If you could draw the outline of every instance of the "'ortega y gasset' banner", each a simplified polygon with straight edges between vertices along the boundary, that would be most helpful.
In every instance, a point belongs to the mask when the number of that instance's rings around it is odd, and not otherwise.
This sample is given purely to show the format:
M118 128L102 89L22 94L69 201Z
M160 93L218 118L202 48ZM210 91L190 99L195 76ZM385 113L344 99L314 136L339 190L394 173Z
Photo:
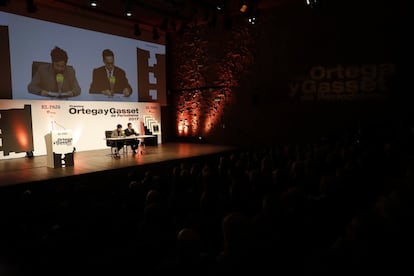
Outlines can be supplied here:
M307 75L291 80L289 84L289 94L291 98L297 98L303 101L347 101L370 100L387 100L389 89L388 85L391 78L397 74L397 64L387 63L383 64L342 65L330 66L317 65L310 68Z
M151 132L154 122L156 122L157 128L157 142L161 144L161 118L160 105L157 103L140 103L87 101L83 102L77 101L42 101L36 100L32 101L22 100L0 100L0 159L16 158L25 156L26 152L16 152L12 150L8 150L9 145L17 142L22 144L20 148L24 148L24 144L32 139L33 143L33 153L35 156L40 155L46 155L46 148L44 136L54 130L71 130L73 137L73 145L77 151L97 150L106 148L105 134L105 130L111 130L115 129L117 124L121 124L125 129L130 121L134 128L141 133L146 128ZM2 113L6 114L13 110L13 116L1 116ZM15 112L20 110L25 111L29 105L29 112ZM24 114L24 118L20 118L20 113ZM20 122L24 120L24 124ZM9 139L6 137L13 137Z

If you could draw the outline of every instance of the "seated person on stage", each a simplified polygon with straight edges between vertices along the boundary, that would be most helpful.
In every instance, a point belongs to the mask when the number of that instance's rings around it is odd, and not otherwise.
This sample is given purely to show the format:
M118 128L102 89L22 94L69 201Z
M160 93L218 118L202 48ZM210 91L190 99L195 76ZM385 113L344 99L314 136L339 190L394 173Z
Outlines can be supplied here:
M134 135L132 136L136 136L140 135L132 128L132 123L129 122L127 126L129 126L124 130L125 136L129 136ZM126 144L131 146L132 149L134 154L136 153L136 149L138 148L139 144L139 140L137 139L131 139L133 140L128 140L127 139Z
M112 131L111 136L113 138L121 137L125 137L125 133L123 129L121 124L118 124L116 129ZM123 148L124 144L124 140L120 140L122 141L114 141L115 145L116 149L117 148L116 152L116 156L119 156L119 150Z

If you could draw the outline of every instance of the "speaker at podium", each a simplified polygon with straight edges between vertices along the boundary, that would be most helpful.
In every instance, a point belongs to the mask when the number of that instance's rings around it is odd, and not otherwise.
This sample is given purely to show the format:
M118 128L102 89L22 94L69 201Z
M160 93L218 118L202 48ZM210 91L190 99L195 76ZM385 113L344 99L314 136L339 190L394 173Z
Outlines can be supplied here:
M73 143L73 137L72 130L66 129L64 130L53 130L49 133L45 135L45 139L47 152L47 166L53 168L69 167L74 166L73 151L74 148Z

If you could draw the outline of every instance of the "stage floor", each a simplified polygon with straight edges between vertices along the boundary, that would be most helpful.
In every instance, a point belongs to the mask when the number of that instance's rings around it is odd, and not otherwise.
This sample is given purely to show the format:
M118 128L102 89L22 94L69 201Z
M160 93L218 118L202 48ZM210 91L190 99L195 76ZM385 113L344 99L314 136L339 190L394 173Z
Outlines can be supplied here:
M126 154L121 153L121 158L113 158L110 153L110 148L100 150L77 152L74 155L74 167L54 168L47 167L47 156L36 156L32 158L18 158L14 159L0 160L0 187L15 185L71 176L124 168L143 165L147 165L166 161L183 159L200 156L213 154L230 151L236 149L230 146L205 144L183 143L165 143L154 146L147 146L142 153L132 154L131 150Z

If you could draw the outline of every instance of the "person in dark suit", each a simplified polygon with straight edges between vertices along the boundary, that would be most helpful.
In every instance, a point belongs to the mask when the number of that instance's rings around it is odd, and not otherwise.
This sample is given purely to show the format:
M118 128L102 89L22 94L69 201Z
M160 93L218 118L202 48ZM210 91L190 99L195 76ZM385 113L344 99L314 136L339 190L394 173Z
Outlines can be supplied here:
M133 124L129 122L127 125L127 128L124 130L125 136L137 136L140 134L133 129L132 125ZM132 139L134 140L129 140L127 141L127 145L130 145L132 149L134 154L136 153L136 149L138 148L139 144L139 140L137 139Z
M120 138L125 137L125 133L123 129L121 124L118 124L116 129L113 130L111 134L111 138ZM121 141L115 141L114 144L116 148L115 156L118 157L119 157L119 153L120 149L122 149L124 145L124 141L123 140Z
M51 57L52 63L41 64L35 72L31 81L28 85L28 92L36 95L54 97L66 98L80 95L81 89L78 83L75 72L72 66L67 66L68 56L64 50L56 46L51 52Z
M132 93L132 89L129 83L124 70L114 65L114 54L110 49L105 49L102 53L103 61L105 65L94 69L92 77L92 82L90 86L89 93L94 94L103 94L108 96L112 96L115 94L121 94L126 97L129 97Z

